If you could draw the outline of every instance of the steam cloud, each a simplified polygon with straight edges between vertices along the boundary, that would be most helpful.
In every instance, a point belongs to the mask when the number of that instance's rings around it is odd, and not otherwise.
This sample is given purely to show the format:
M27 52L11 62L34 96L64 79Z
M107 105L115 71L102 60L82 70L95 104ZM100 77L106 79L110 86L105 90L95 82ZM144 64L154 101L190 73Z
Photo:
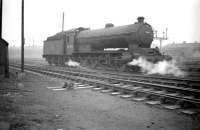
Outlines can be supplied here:
M69 61L65 63L67 65L72 67L76 67L80 66L80 63L76 62L77 61L73 61L70 59Z
M182 71L175 65L175 61L171 60L172 61L161 61L157 63L154 64L154 63L147 61L145 58L141 57L137 58L139 59L133 59L130 63L129 61L128 65L133 65L141 67L142 71L143 72L147 74L159 74L163 75L167 74L171 74L178 77L179 76L183 77L185 75L183 71Z

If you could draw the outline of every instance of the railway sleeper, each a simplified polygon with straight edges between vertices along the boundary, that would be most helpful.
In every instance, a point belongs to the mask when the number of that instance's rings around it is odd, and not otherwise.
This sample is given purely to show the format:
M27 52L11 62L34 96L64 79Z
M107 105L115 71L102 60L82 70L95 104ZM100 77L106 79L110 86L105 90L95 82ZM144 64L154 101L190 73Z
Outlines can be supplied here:
M193 108L191 109L200 108L200 105L199 104L191 103L180 100L179 99L176 103L180 105L181 107L181 108L186 109L190 109Z
M121 91L120 89L119 91Z
M115 92L119 92L119 91L123 93L130 93L135 95L135 97L144 97L150 100L156 99L156 95L158 97L162 97L162 102L165 104L175 104L173 103L180 105L184 108L194 108L196 105L199 109L199 105L200 103L194 103L194 104L187 99L182 99L175 96L173 98L173 96L171 97L165 94L159 94L155 92L149 91L133 90L129 87L125 88L118 86L117 87L111 84L107 83L101 81L89 80L85 78L80 78L80 77L75 78L74 76L58 76L60 77L69 77L69 79L74 81L77 82L83 82L87 81L89 84L89 82L93 84L95 84L94 83L100 87L103 87L107 89L111 89ZM48 74L53 76L57 76L59 75L57 74L52 72L42 71L42 73L43 73ZM41 73L38 69L37 72ZM33 69L31 70L36 71L35 69ZM150 96L153 95L155 96ZM150 98L153 97L155 98ZM197 99L196 101L198 101Z

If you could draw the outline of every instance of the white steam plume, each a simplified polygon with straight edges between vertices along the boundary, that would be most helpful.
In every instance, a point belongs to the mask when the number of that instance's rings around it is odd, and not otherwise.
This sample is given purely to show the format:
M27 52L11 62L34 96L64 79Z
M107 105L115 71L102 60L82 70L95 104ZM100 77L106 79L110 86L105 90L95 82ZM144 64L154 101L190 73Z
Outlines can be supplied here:
M80 63L76 62L77 61L73 61L70 59L69 61L65 63L67 65L72 67L76 67L80 66Z
M167 74L171 74L178 77L178 76L182 76L181 77L185 75L183 71L182 71L175 65L175 61L171 60L172 61L161 61L154 64L154 63L147 61L145 58L141 57L137 58L139 59L133 59L130 63L129 61L128 65L133 65L141 67L142 71L143 72L147 74L159 74L163 75Z

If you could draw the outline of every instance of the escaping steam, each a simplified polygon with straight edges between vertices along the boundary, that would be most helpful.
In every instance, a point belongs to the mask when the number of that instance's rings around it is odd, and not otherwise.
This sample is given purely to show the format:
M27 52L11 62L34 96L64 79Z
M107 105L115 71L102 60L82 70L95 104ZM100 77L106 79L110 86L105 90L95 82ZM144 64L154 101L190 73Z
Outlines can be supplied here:
M184 72L179 69L175 64L175 61L174 60L168 61L161 61L154 64L154 63L147 61L145 58L141 57L137 58L139 59L134 59L130 62L127 64L132 65L133 65L141 67L142 71L143 72L147 74L159 74L163 75L167 74L171 74L178 77L179 76L184 76Z
M72 67L76 67L80 66L80 63L76 62L77 61L73 61L70 59L69 61L65 63L67 65Z

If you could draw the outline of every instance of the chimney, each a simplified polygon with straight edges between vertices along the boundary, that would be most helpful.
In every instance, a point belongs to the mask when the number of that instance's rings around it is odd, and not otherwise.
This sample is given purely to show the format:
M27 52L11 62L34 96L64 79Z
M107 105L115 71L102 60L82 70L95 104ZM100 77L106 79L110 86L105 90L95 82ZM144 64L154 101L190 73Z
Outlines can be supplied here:
M138 17L138 19L137 17L138 23L144 23L144 17L140 16L142 17Z

